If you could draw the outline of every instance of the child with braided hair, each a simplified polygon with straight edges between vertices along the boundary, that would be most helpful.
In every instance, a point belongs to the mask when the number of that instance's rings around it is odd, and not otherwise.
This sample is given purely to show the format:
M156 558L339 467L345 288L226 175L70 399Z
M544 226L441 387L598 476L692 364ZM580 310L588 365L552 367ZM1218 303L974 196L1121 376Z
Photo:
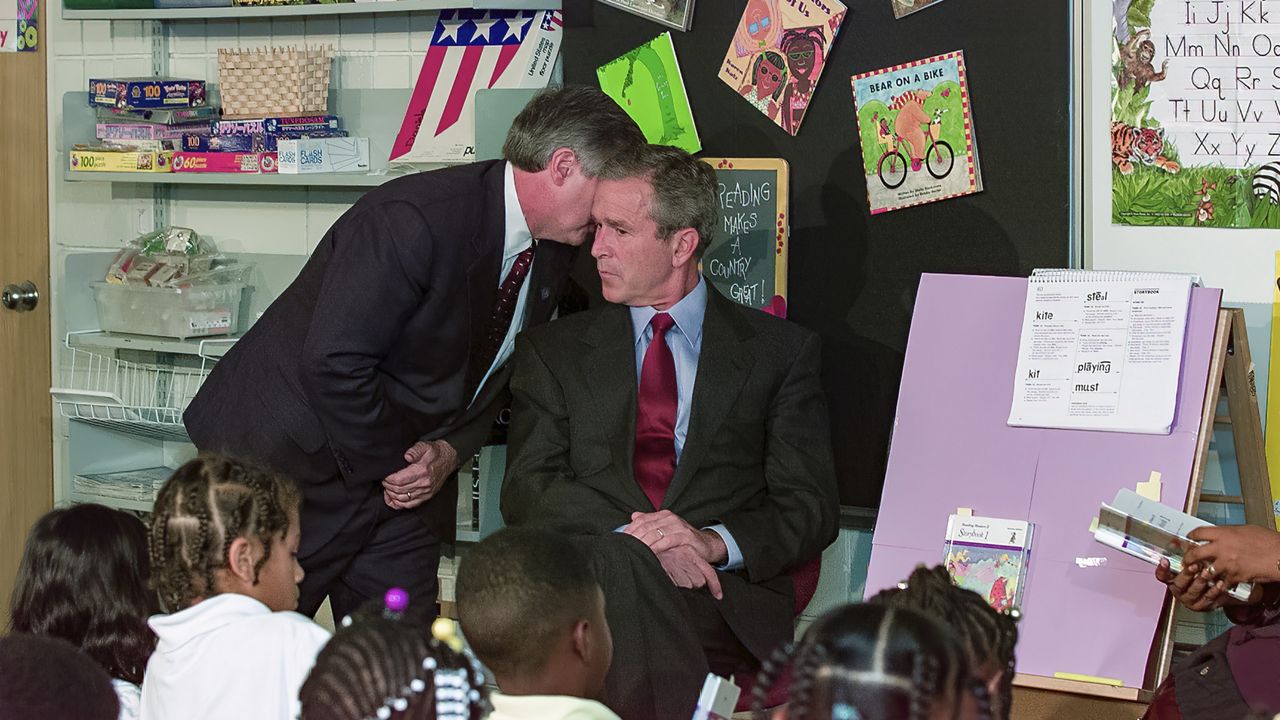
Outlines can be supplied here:
M409 595L399 587L388 590L382 603L370 602L342 621L342 626L322 651L300 692L301 720L480 720L489 710L484 673L476 659L465 652L452 622L442 617L428 626L420 613L407 613Z
M976 716L980 720L990 720L989 709L982 702L973 715L960 714L966 697L973 692L968 662L961 644L947 629L922 614L909 609L869 604L852 604L829 611L811 625L799 643L780 648L763 666L753 691L755 716L764 718L763 702L771 686L788 669L791 674L789 704L775 712L772 720L957 720Z
M296 559L299 540L298 492L290 480L219 455L202 455L178 468L158 493L150 526L152 580L164 612L149 620L159 642L147 666L142 692L141 720L292 720L299 712L298 690L330 634L295 611L303 572Z
M945 567L938 565L931 568L919 565L899 587L885 590L869 599L870 603L915 610L939 621L951 629L960 641L966 652L975 677L984 687L979 692L990 696L993 716L1005 720L1010 717L1014 671L1018 613L1016 608L998 613L977 593L955 585Z

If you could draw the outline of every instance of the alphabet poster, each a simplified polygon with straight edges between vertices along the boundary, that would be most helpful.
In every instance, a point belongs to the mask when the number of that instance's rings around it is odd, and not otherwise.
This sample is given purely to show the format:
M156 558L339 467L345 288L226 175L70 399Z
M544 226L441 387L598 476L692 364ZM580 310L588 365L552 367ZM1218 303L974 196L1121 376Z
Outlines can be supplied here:
M1110 134L1113 224L1233 228L1280 228L1280 2L1270 0L1113 0L1112 104Z
M719 71L719 78L759 111L792 136L797 134L846 12L846 7L838 0L749 0Z
M860 74L851 78L870 212L875 214L974 193L982 190L982 180L974 134L966 70L962 51L955 52Z
M38 45L38 24L37 0L0 0L0 52L34 52Z

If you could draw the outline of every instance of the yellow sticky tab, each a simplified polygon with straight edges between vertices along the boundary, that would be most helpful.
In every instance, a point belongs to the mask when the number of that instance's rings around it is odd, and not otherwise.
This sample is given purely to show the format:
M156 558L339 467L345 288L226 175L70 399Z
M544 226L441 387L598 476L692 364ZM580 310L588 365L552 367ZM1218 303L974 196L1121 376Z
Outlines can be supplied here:
M1150 474L1148 481L1137 483L1136 488L1137 494L1144 498L1156 502L1160 502L1161 498L1162 485L1161 480L1161 473L1153 470Z
M969 517L973 516L973 512L971 508L965 507L958 507L955 514L962 517Z
M1123 681L1118 679L1063 672L1055 672L1054 677L1058 679L1077 681L1119 687L1123 687Z
M1098 518L1093 518L1089 527L1089 532L1092 534L1096 533L1099 523Z

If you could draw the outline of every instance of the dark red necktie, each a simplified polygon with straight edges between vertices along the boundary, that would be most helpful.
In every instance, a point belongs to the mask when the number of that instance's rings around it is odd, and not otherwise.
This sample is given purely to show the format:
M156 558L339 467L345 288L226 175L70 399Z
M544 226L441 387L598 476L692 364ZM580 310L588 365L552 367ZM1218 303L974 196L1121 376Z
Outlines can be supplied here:
M535 251L535 246L531 246L520 253L516 258L510 271L499 287L488 332L483 344L477 351L472 368L476 375L475 382L482 378L493 362L510 328L521 287L531 267Z
M635 478L656 509L660 508L676 468L675 435L677 408L677 386L674 358L665 340L665 334L675 323L667 313L658 313L650 320L653 336L644 356L638 393L633 464Z

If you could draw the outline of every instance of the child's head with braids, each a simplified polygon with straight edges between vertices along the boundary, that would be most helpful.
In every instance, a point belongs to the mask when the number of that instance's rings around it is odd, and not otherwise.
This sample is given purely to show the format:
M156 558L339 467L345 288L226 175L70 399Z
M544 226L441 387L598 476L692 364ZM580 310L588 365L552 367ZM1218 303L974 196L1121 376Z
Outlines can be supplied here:
M1014 650L1017 641L1016 612L1001 613L993 609L978 593L954 585L945 567L940 565L930 568L920 565L913 571L908 579L897 587L882 591L868 601L889 606L917 610L947 626L960 641L966 652L975 677L985 687L977 693L989 695L994 717L1008 719L1010 714L1015 658Z
M485 677L476 661L461 651L462 644L453 631L452 621L440 618L434 626L428 626L420 613L405 613L409 600L402 590L392 588L383 603L372 601L343 621L343 626L318 655L316 663L300 690L301 720L478 720L488 712L487 695L484 685Z
M784 715L785 720L957 720L965 696L970 693L969 668L964 651L951 633L927 617L912 610L868 604L852 604L829 611L811 625L799 643L785 646L764 664L754 690L757 716L761 716L763 702L770 688L785 669L791 672L790 698ZM986 720L989 716L979 713L979 718Z
M150 526L152 581L164 610L173 614L209 597L224 593L236 593L255 598L274 611L295 610L303 572L296 559L300 530L298 517L299 495L291 480L226 457L206 453L178 468L158 493Z

